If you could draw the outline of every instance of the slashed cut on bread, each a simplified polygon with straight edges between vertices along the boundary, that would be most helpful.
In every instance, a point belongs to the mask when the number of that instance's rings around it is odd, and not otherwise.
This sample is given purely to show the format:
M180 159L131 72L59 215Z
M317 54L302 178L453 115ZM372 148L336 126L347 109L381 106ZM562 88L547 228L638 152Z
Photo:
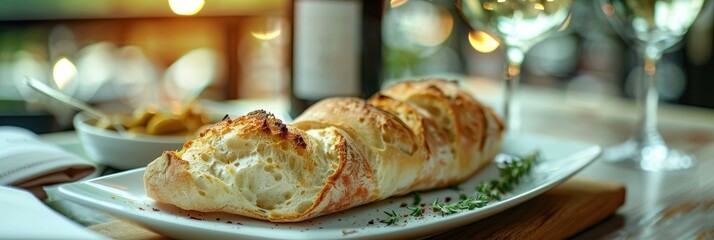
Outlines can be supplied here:
M441 80L426 80L399 83L375 95L367 101L355 98L333 98L320 101L308 109L291 124L286 124L265 111L259 110L232 120L226 119L203 131L198 138L186 142L180 151L167 151L148 165L144 177L147 194L157 201L174 205L182 209L209 212L226 212L276 222L294 222L308 219L409 192L443 187L464 181L488 164L498 151L504 125L490 108L482 105L453 82Z

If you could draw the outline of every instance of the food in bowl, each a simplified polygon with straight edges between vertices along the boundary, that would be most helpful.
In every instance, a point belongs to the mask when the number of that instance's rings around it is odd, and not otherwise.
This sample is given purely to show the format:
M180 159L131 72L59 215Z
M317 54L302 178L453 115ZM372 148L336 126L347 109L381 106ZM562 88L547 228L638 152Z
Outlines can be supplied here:
M122 170L137 168L146 166L147 164L165 151L181 149L185 141L198 130L192 132L186 131L179 131L162 135L148 135L138 129L141 129L136 126L129 128L130 132L122 133L103 127L105 123L100 123L85 112L81 112L74 117L73 121L76 131L85 151L89 157L99 164ZM151 127L163 131L168 128L160 124L171 124L170 120L162 120ZM154 130L155 133L160 131ZM151 123L147 122L147 126Z
M178 114L167 112L159 112L152 108L140 108L136 110L131 114L114 114L110 116L119 120L118 121L124 127L127 132L137 134L163 136L191 136L204 126L211 123L206 115L192 107ZM93 124L99 128L116 131L115 127L106 120L100 120Z

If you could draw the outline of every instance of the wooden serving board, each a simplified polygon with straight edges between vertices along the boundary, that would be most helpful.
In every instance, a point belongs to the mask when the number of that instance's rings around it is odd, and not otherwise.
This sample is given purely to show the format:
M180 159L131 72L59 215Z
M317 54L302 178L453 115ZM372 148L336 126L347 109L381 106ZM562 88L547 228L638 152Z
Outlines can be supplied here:
M618 183L596 180L590 180L579 178L574 178L520 205L480 221L434 236L435 239L564 239L577 234L614 214L618 208L625 203L625 187Z
M611 182L574 178L520 205L480 221L445 232L428 238L433 239L559 239L570 237L582 231L615 213L618 208L624 204L625 198L625 189L623 185ZM88 227L92 230L115 239L168 239L162 236L143 228L121 220L109 222Z

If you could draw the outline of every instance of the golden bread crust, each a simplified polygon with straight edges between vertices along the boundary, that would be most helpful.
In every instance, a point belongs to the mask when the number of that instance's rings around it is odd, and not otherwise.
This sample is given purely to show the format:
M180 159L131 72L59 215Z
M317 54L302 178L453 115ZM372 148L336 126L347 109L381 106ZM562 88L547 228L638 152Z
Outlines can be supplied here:
M183 209L207 212L226 212L276 222L292 222L305 220L412 191L434 189L459 183L489 164L498 151L504 127L501 121L490 108L484 106L452 82L442 80L405 81L387 88L366 101L355 98L330 98L317 103L308 109L291 124L286 124L265 111L258 110L232 120L227 118L202 131L197 138L186 142L180 151L167 151L147 166L143 180L148 196L160 202L171 204Z
M378 182L379 195L378 199L383 199L391 196L404 194L410 192L410 188L420 169L421 164L427 157L427 152L423 145L416 141L414 133L397 117L383 110L373 106L361 99L353 98L330 98L316 103L300 115L293 123L296 128L309 129L333 126L345 131L350 137L354 139L357 146L364 154L373 169Z
M455 164L459 170L448 177L447 183L454 184L465 180L486 166L498 151L498 144L502 137L503 125L493 113L491 109L481 104L473 97L458 86L457 82L433 79L419 81L398 83L385 89L379 93L407 103L414 107L421 109L425 115L436 120L439 126L447 135L453 154L457 161L448 165Z
M329 153L322 152L314 138L303 131L286 125L263 111L256 111L235 120L225 120L204 131L198 139L187 142L180 152L168 151L147 166L144 178L145 186L148 196L160 202L169 203L183 209L207 212L227 212L275 222L287 222L300 221L367 203L374 200L375 180L369 165L360 152L355 149L351 140L343 131L333 128L327 129L323 132L329 136L329 142L323 143L330 146ZM313 186L296 186L305 182L297 179L295 188L319 187L307 199L311 200L309 206L297 209L270 209L250 200L250 190L236 184L246 179L233 178L238 171L231 166L238 164L246 169L256 166L260 168L271 167L275 169L288 168L287 164L280 164L275 161L272 165L264 161L253 161L247 156L238 155L231 159L222 159L206 160L204 156L212 152L221 151L219 146L223 144L228 145L231 141L211 141L231 134L229 139L240 138L249 138L257 142L268 142L272 147L295 153L292 160L303 163L302 168L304 175L315 176L318 168L310 158L316 155L326 155L330 161L324 164L333 167Z

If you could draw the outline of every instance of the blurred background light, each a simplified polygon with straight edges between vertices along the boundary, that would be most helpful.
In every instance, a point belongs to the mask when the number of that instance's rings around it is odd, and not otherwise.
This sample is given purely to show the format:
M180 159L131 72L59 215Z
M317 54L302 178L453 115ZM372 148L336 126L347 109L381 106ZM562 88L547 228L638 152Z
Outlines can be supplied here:
M452 72L461 72L464 68L461 51L461 42L467 39L467 32L462 32L465 25L460 19L453 1L410 0L406 1L399 1L395 0L387 3L382 25L382 38L384 49L384 80L380 85L385 86L401 79L429 76L435 76Z
M391 8L395 8L401 6L407 2L409 0L391 0L390 2L390 6Z
M401 7L392 9L386 13L383 33L385 36L385 43L390 47L409 51L422 56L430 55L435 49L431 48L441 45L450 37L454 27L454 20L452 15L448 10L443 7L430 2L422 1L411 1L401 4Z
M469 42L474 49L479 52L484 53L488 53L492 52L498 48L500 44L498 40L491 35L485 32L481 31L469 31L468 38Z
M267 41L277 38L281 33L281 29L277 29L267 32L251 32L251 35L257 39Z
M66 89L70 82L74 80L77 75L77 69L75 65L67 58L63 57L56 62L53 67L53 78L57 87L61 90Z
M105 110L141 107L147 103L166 100L165 87L184 91L211 81L201 98L213 100L286 97L290 91L292 28L290 12L291 1L281 0L185 0L148 1L142 0L42 0L0 1L0 107L11 113L24 113L29 109L62 114L73 110L55 106L44 97L27 88L20 80L30 76ZM393 81L431 77L460 78L460 74L502 82L505 50L500 46L501 40L485 32L473 31L462 19L454 0L382 0L381 34L384 59L382 87ZM573 1L573 12L560 27L561 32L535 46L525 57L521 72L523 84L545 88L560 88L567 91L570 103L594 108L607 95L633 97L632 86L642 71L641 60L605 20L605 16L617 14L612 5L595 4L591 1ZM714 1L708 1L706 9L690 30L681 50L676 49L666 54L662 65L658 65L658 83L663 101L713 107L711 72L712 65ZM214 56L195 65L200 71L167 70L188 53L198 49L210 49ZM498 10L506 0L488 2L485 7ZM540 8L557 1L545 0L534 6ZM187 76L213 74L213 78ZM180 14L193 14L200 17L184 17ZM167 75L171 75L172 83L166 84Z
M200 11L204 7L205 1L203 0L168 0L169 5L172 11L178 15L183 15L187 16L194 15Z

